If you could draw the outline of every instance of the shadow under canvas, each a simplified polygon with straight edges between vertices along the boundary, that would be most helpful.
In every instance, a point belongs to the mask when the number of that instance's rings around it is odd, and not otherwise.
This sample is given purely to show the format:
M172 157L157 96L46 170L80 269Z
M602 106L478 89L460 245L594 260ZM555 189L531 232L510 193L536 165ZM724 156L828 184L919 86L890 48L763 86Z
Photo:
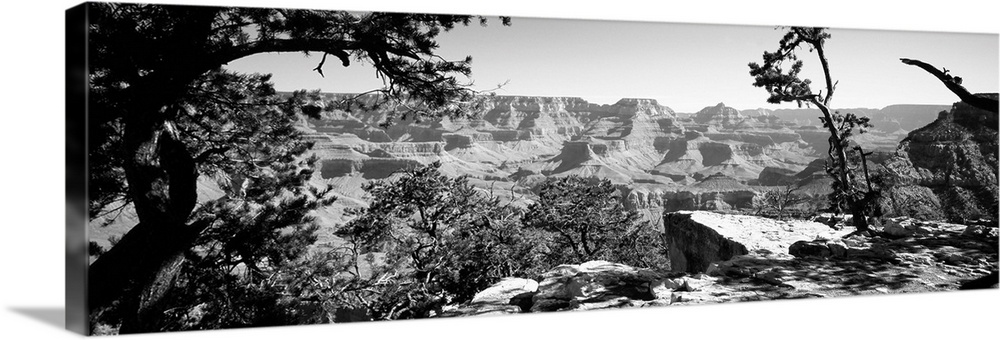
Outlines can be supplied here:
M62 307L11 307L10 310L17 313L42 322L51 326L63 329L65 322L65 309Z

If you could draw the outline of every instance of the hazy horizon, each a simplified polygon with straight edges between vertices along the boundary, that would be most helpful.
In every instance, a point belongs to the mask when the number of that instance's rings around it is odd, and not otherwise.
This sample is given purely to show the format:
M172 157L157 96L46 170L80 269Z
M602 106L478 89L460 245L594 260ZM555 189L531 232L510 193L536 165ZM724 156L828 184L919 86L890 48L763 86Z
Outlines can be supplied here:
M471 81L474 89L487 90L506 82L496 93L500 95L579 97L596 104L612 104L622 98L650 98L678 112L694 112L721 102L738 110L796 108L794 103L768 104L764 89L753 87L747 63L760 62L762 52L775 50L784 31L767 26L721 25L589 20L521 18L513 17L511 26L505 28L494 18L486 28L475 24L442 33L438 38L440 56L450 60L459 60L470 54L473 59ZM959 100L935 78L919 68L902 64L898 58L919 59L964 78L964 86L972 92L997 92L999 51L996 34L839 29L832 27L826 49L833 79L840 82L832 102L834 108L880 108L895 104L949 105ZM284 53L257 55L231 62L226 68L237 71L271 73L277 90L319 89L324 92L356 93L382 86L371 67L355 61L347 69L334 62L324 66L325 78L312 70L319 61L319 54ZM798 55L804 62L802 75L820 84L823 78L816 53L800 50Z

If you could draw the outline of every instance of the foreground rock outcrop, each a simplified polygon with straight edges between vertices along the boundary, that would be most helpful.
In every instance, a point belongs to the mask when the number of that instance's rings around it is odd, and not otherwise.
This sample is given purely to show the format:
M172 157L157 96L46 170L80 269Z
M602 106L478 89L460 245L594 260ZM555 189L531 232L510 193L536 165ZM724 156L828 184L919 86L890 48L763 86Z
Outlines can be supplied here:
M477 315L582 310L634 307L645 307L690 304L723 301L710 296L739 294L731 289L713 284L718 280L703 274L688 276L682 273L674 273L662 270L637 268L623 264L604 261L591 261L576 265L561 265L541 275L540 282L523 289L523 282L536 282L532 280L513 278L504 279L480 293L468 304L445 307L441 317ZM492 298L479 298L486 295Z
M560 265L532 279L506 278L481 292L468 304L447 306L440 316L459 316L685 305L800 298L811 298L992 288L997 288L998 234L996 225L964 225L909 219L891 220L898 232L887 237L847 234L847 230L834 231L824 224L802 221L785 222L756 217L700 212L667 213L668 236L685 238L689 246L676 242L670 242L673 271L657 268L637 268L622 264L602 261Z
M849 229L835 230L824 224L807 221L780 221L761 217L741 215L728 215L703 211L683 211L664 214L664 236L668 241L668 253L673 270L695 273L706 272L711 264L728 260L736 256L749 254L772 255L788 254L789 246L798 241L820 238L830 239L839 237L848 233Z
M651 301L657 298L656 291L664 289L665 277L663 273L605 261L592 261L577 265L561 265L543 274L538 292L534 297L530 312L578 309L596 309L610 307L620 307L635 301Z

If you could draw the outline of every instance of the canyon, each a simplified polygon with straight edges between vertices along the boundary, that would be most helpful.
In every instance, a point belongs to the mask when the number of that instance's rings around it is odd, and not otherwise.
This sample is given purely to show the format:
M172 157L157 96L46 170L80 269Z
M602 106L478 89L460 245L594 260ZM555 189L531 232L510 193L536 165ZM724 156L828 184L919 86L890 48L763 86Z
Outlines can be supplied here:
M521 206L531 203L532 188L546 178L573 175L604 178L622 186L626 205L662 227L661 213L683 210L708 210L737 211L751 208L756 194L771 187L797 183L804 194L822 198L830 189L821 165L828 146L828 133L818 122L818 110L740 110L718 103L693 113L679 113L653 99L625 98L611 104L596 104L577 97L495 96L488 99L477 112L468 112L468 118L400 119L387 128L379 127L389 115L383 111L329 110L319 119L302 119L301 128L315 144L314 153L322 159L317 183L333 184L346 205L364 205L363 182L391 178L395 171L440 161L442 172L452 176L468 176L476 187ZM876 128L855 137L855 142L869 150L891 153L910 131L931 121L948 105L894 105L881 109L858 109L860 113L871 115ZM320 213L320 218L331 223L344 222L336 213ZM326 94L328 100L344 99L348 94ZM361 102L373 101L375 97L361 97Z
M720 102L693 113L679 113L653 99L624 98L613 104L594 104L577 97L493 96L467 118L399 119L387 128L380 127L388 112L375 110L326 110L319 119L300 118L299 128L315 145L309 153L321 159L311 181L317 185L331 185L338 199L333 205L315 212L318 222L327 227L320 230L318 246L341 243L331 230L349 220L346 209L368 206L364 185L370 181L392 179L397 171L440 161L442 172L450 176L467 176L475 187L506 202L523 207L533 202L533 187L548 178L574 175L605 178L621 186L625 205L662 229L664 213L686 210L746 211L752 208L755 199L762 191L795 184L797 193L820 202L830 190L830 181L823 169L828 134L818 124L818 113L808 110L737 110ZM858 110L873 117L875 127L855 140L867 149L891 154L918 122L931 122L950 107L937 105L893 105L883 109ZM138 222L133 210L128 206L120 214L91 221L90 239L105 248ZM222 196L222 192L210 177L199 179L199 202ZM904 193L917 192L933 196L931 189L913 187ZM347 94L324 94L329 101L355 96ZM374 96L361 96L361 101L375 101ZM914 185L934 182L929 177ZM996 159L993 155L993 172L995 181ZM907 143L920 143L918 137Z

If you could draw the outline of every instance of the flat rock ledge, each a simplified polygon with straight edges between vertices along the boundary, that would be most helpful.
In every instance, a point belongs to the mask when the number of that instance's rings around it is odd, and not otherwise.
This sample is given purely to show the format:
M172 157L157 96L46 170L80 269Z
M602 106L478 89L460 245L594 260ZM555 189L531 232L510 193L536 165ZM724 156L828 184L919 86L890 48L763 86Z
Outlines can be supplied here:
M668 243L667 247L672 270L694 273L706 272L712 264L728 260L736 256L749 254L780 257L789 255L788 249L794 242L821 239L837 239L853 231L850 227L836 230L823 223L808 221L780 221L761 217L741 215L729 215L704 211L682 211L664 214L664 236Z

